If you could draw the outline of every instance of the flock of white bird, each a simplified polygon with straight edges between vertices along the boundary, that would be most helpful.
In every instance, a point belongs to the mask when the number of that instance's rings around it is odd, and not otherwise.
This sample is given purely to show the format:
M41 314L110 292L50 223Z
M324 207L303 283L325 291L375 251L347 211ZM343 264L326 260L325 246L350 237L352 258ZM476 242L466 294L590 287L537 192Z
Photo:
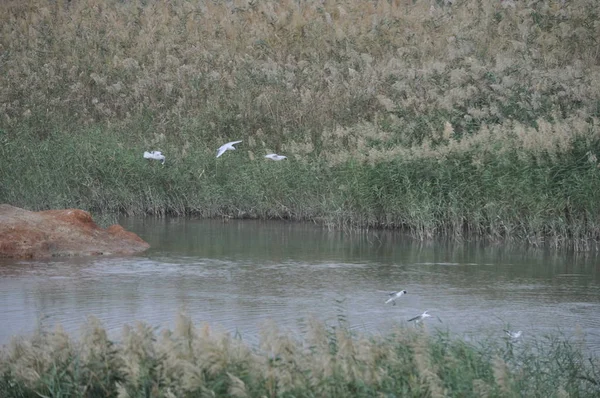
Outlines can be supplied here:
M385 301L385 305L386 304L392 303L392 305L396 305L396 300L403 296L407 294L407 290L399 290L401 291L393 292L389 293L389 298ZM422 322L426 319L433 317L429 313L429 311L424 311L423 313L412 318L408 319L408 322L415 322L416 325ZM518 340L521 337L523 332L519 330L516 332L505 329L503 330L511 340L514 341ZM438 317L438 320L442 321Z
M146 159L159 160L164 166L165 160L165 156L159 151L150 151L152 152L145 151L143 157ZM234 145L242 142L242 140L238 140L227 143L218 148L216 157L218 158L222 155L227 151L236 149ZM263 156L267 159L275 161L279 161L283 160L287 158L286 156L275 154L277 153L273 153Z
M236 149L234 145L241 143L243 140L240 140L227 143L218 148L216 158L218 158L223 155L227 151ZM401 290L399 291L389 293L389 298L385 301L385 305L391 303L396 306L396 300L407 294L407 290ZM144 154L144 158L148 159L159 160L163 165L165 162L165 156L159 151L146 152ZM422 323L425 319L433 317L426 310L423 313L407 320L410 322L414 322L417 324ZM513 332L505 329L504 331L510 339L515 340L519 339L522 335L522 331ZM264 156L266 159L270 159L276 161L280 161L288 158L285 156L272 153ZM438 320L440 320L438 316Z
M385 301L385 305L386 304L392 303L392 305L396 305L396 300L403 296L407 294L407 290L399 290L401 291L393 292L389 293L389 298ZM417 324L428 318L432 317L433 316L427 313L430 311L424 311L423 313L410 319L408 319L408 322L412 322L414 321L416 325Z

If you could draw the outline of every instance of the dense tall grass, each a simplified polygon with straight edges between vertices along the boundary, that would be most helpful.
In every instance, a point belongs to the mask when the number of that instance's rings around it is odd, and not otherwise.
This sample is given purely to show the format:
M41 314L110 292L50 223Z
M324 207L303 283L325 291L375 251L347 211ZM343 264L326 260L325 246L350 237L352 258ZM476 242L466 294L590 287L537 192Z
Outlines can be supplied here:
M544 243L586 249L600 242L600 23L600 4L595 0L504 2L477 0L456 2L451 6L429 1L203 1L31 0L0 3L0 181L0 201L35 209L74 206L97 212L216 215L305 219L341 225L405 228L422 238L442 233L457 237L517 238L537 245ZM244 139L238 150L215 160L215 148L232 139ZM157 149L167 156L165 167L143 161L142 152ZM290 156L287 163L266 163L262 156L272 150Z
M343 327L329 327L313 319L301 337L279 330L275 324L266 326L257 345L248 345L241 338L213 331L207 324L198 329L186 315L180 315L173 331L165 330L157 334L155 329L143 323L125 327L120 342L110 340L98 320L91 317L80 338L76 340L59 327L51 332L39 330L32 338L16 338L0 352L0 395L4 397L209 397L362 397L385 396L420 397L593 397L600 393L600 370L597 358L587 358L578 343L559 339L548 339L529 344L507 342L473 345L454 339L444 332L429 334L426 328L398 328L388 336L360 336Z

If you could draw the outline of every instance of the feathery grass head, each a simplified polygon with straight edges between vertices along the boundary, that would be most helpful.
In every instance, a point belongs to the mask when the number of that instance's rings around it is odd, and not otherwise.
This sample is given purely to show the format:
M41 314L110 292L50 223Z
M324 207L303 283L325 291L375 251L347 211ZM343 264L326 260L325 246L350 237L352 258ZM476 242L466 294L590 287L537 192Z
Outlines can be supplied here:
M598 213L600 133L598 128L600 77L598 42L600 3L593 0L541 2L464 1L447 4L424 2L305 1L217 2L206 1L138 2L83 0L75 2L32 0L0 3L0 73L5 84L0 85L0 153L7 166L0 169L0 179L12 189L0 190L0 201L35 209L79 207L96 213L257 217L320 221L329 225L404 228L421 240L444 234L461 239L468 235L491 240L514 239L534 245L569 246L581 251L593 248L600 239ZM243 139L248 151L215 164L213 151L229 139ZM267 149L288 156L289 164L275 169L256 161ZM138 161L140 152L160 149L170 160L161 168Z
M75 395L122 397L136 396L141 390L152 396L176 397L194 395L229 396L325 395L364 396L409 391L411 396L471 396L519 396L524 392L546 391L549 395L559 391L564 395L593 396L598 384L597 360L583 361L581 348L560 337L539 342L534 351L524 347L506 347L490 341L478 347L452 337L447 333L428 334L425 330L398 328L388 336L361 336L343 327L329 327L313 319L303 335L294 337L288 332L283 332L273 323L264 325L259 345L249 345L222 332L196 329L189 318L180 313L175 331L163 330L158 338L151 327L143 323L125 327L122 342L110 341L98 320L91 317L79 339L73 339L59 327L53 331L15 339L0 351L0 395L7 396L41 394L51 396L60 391Z

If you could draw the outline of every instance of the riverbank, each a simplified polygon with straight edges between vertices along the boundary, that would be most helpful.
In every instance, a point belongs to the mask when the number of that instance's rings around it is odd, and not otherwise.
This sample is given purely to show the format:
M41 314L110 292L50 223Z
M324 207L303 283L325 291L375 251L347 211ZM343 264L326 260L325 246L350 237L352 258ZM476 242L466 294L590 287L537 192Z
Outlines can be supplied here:
M179 314L175 330L163 330L158 336L154 328L142 323L125 327L121 341L111 341L97 318L90 318L79 339L75 340L58 327L53 331L39 331L31 337L15 339L0 351L0 394L9 397L57 396L116 397L151 396L162 397L180 397L201 395L237 397L274 396L345 396L368 397L380 394L441 397L500 396L504 397L537 396L559 397L564 396L593 397L600 391L600 377L597 358L586 358L578 343L556 338L530 343L508 340L504 343L469 344L441 332L428 333L426 328L399 328L387 336L361 336L350 332L342 325L329 327L317 321L310 321L301 338L280 330L274 324L266 325L257 346L249 346L241 337L215 331L207 324L197 328L187 316Z
M599 3L589 0L562 2L474 2L430 8L431 2L301 2L173 2L142 5L131 2L85 0L66 3L35 0L0 4L2 78L0 120L0 202L35 210L75 207L98 213L278 218L315 221L338 227L402 228L421 240L438 235L471 239L510 240L582 250L594 249L600 241L600 94ZM217 147L231 140L243 140L236 150L215 159ZM165 166L141 158L146 150L161 150L166 157ZM272 151L288 156L288 161L270 162L262 157Z
M163 150L168 157L165 166L142 158L143 146L127 145L124 136L96 130L79 131L76 141L70 135L58 133L43 141L21 135L7 143L0 151L7 164L0 172L3 185L0 191L0 201L31 209L82 208L97 213L108 213L192 216L309 220L337 227L402 228L421 240L444 234L454 238L522 241L534 246L570 247L580 251L594 248L600 240L600 170L589 159L587 144L575 143L571 151L549 158L530 158L528 153L516 149L485 153L485 164L474 164L471 156L478 156L475 151L448 152L442 159L399 157L389 161L370 164L352 160L333 166L318 158L293 158L277 163L256 157L252 159L242 145L217 160L209 149L178 157L176 148Z

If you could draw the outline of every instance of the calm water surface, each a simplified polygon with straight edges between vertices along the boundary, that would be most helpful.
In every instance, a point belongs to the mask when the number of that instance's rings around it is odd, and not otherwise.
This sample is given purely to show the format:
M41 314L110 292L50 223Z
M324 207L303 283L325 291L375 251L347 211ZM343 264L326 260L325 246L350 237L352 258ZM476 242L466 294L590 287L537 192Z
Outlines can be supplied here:
M31 333L40 322L48 328L60 322L69 332L78 332L89 314L98 317L114 338L118 338L124 324L139 320L161 327L173 327L177 311L184 309L197 324L207 322L216 327L241 334L244 339L254 341L266 320L274 320L283 328L298 332L308 317L315 316L334 326L342 316L354 330L371 333L382 333L427 309L438 317L429 324L469 338L480 336L502 336L504 326L524 331L524 339L560 331L570 336L583 333L591 350L600 355L600 267L597 255L577 255L476 244L420 243L390 232L348 232L332 231L310 224L275 222L172 219L121 219L123 227L137 233L153 247L139 256L58 259L39 261L0 261L0 344L6 344L13 335ZM401 289L409 292L394 305L384 305L388 292Z

